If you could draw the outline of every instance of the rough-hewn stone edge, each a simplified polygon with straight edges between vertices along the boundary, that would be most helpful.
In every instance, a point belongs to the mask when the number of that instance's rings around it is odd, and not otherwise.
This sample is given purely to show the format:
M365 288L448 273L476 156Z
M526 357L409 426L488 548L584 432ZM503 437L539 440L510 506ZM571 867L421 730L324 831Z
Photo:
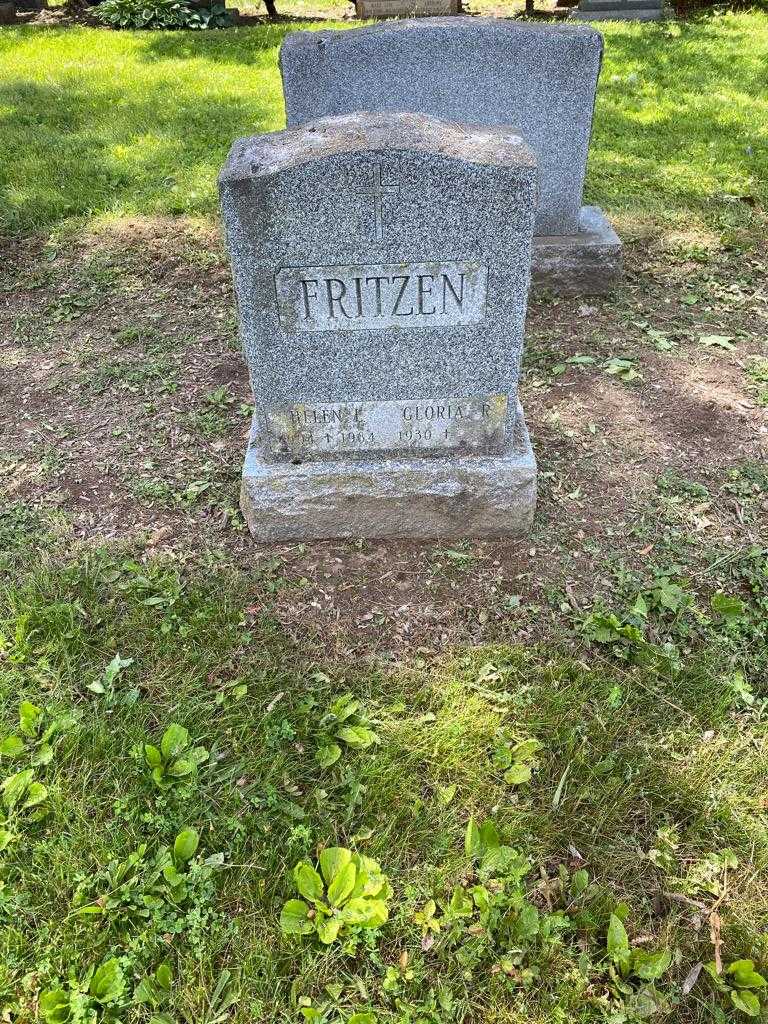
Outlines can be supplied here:
M261 458L256 440L259 429L255 419L243 471L241 507L253 538L261 543L328 538L436 538L522 536L530 532L536 503L537 465L520 407L516 446L505 455L480 457L367 459L291 464L267 463Z
M532 168L536 166L536 157L513 126L464 125L439 119L423 113L359 112L323 118L280 131L237 139L232 145L218 179L220 189L245 181L269 177L301 165L338 156L386 150L419 153L447 159L502 168L519 166Z
M597 207L583 207L580 216L580 232L574 235L550 236L534 236L532 255L532 290L548 288L561 294L603 294L611 291L621 283L623 277L621 241L602 210Z

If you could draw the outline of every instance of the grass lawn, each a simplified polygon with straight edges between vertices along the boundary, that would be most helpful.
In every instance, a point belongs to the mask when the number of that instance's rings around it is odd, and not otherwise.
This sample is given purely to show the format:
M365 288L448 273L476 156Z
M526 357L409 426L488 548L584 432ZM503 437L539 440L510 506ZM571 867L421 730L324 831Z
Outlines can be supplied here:
M65 216L103 214L216 214L215 178L234 137L282 128L284 115L277 62L278 48L287 31L313 27L313 23L287 23L208 34L140 32L111 33L85 28L5 28L0 35L0 142L4 155L0 176L0 231L18 232L52 224ZM624 219L649 216L663 222L732 221L740 212L722 208L722 195L763 199L768 173L768 21L759 13L668 26L612 23L605 28L606 42L586 196Z
M282 125L277 47L297 21L201 35L32 27L0 29L1 222L0 445L0 1004L6 1024L302 1022L321 1024L538 1024L656 1019L688 1024L768 1018L762 978L768 975L768 530L768 312L765 183L768 178L768 15L747 12L677 25L608 25L586 198L605 207L627 240L627 283L612 297L534 296L529 313L523 396L540 464L540 503L533 535L523 542L339 542L253 547L237 509L238 480L251 408L225 254L215 214L215 177L233 137ZM346 907L338 935L321 906ZM352 868L336 847L376 860Z

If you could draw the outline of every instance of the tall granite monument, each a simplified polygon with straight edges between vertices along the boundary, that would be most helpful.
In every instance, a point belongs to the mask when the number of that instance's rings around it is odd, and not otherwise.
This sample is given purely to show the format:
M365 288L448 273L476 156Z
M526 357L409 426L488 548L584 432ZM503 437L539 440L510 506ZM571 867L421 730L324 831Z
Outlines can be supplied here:
M361 113L313 121L301 127L236 141L220 177L221 200L238 302L242 338L256 400L243 474L242 507L252 534L262 541L323 537L408 537L512 535L528 531L535 507L536 465L518 396L536 197L536 163L530 149L509 129L450 124L422 114Z
M387 22L358 29L289 33L282 44L280 59L288 126L297 126L314 119L358 111L420 111L442 119L488 126L514 126L536 155L540 176L533 254L533 280L565 292L599 292L609 290L621 276L621 243L600 208L583 205L583 190L597 84L603 53L602 35L586 26L553 26L474 17L450 17Z

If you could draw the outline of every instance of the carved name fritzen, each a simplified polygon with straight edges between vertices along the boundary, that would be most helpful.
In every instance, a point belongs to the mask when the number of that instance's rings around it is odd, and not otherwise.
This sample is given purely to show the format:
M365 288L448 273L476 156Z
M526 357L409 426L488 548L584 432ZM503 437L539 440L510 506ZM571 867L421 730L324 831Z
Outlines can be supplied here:
M281 324L288 332L306 332L441 327L477 323L484 319L487 288L487 267L471 262L427 262L414 264L285 268L278 271L275 280L278 309Z

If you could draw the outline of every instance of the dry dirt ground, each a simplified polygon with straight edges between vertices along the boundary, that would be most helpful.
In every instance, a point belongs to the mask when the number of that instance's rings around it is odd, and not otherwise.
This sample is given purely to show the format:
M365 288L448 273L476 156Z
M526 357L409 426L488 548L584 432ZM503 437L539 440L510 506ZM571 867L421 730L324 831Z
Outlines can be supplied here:
M584 299L536 295L529 310L523 400L540 466L540 498L534 534L524 542L326 542L258 547L251 543L237 509L239 476L251 408L247 372L239 351L233 293L221 236L210 223L180 219L130 219L87 232L73 228L4 244L0 274L0 431L0 512L31 506L61 517L83 541L124 543L127 550L242 565L252 571L254 615L266 601L289 632L323 636L331 652L396 657L406 649L431 651L453 641L528 640L555 628L562 612L578 613L600 596L608 599L626 573L668 572L671 564L702 584L716 554L766 542L768 500L759 488L750 489L750 467L768 461L768 249L749 244L739 252L676 241L630 243L626 252L626 283L614 296Z

